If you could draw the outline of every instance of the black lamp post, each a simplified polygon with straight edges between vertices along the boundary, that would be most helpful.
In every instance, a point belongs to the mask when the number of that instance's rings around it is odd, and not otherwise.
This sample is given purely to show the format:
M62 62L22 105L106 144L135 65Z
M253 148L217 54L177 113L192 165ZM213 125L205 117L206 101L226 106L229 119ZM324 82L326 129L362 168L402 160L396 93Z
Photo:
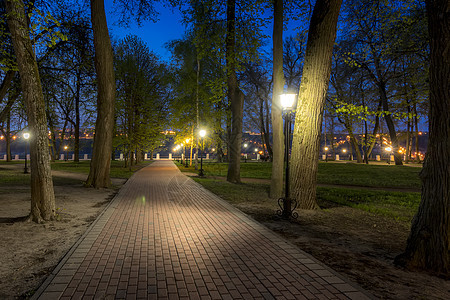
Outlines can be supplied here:
M297 201L290 198L289 192L289 159L290 147L291 125L291 114L296 98L296 94L284 94L280 96L282 108L286 111L285 118L285 125L284 129L285 139L285 160L286 164L285 171L286 175L285 184L285 197L278 200L278 202L280 209L276 212L284 219L289 219L290 217L297 218L298 214L294 211L297 206Z
M199 134L201 138L201 145L200 154L201 166L199 171L199 175L200 177L204 177L204 172L202 167L202 163L204 143L204 138L206 134L206 132L205 130L201 130L200 129Z
M248 144L246 143L243 144L244 150L244 160L246 164L247 161L247 150Z
M27 132L23 134L23 136L25 140L25 159L24 174L28 174L29 173L28 171L27 160L28 144L28 139L30 138L30 134Z
M190 139L186 139L185 144L185 150L184 148L185 156L185 168L189 167L188 166L188 162L186 154L186 145L189 143Z

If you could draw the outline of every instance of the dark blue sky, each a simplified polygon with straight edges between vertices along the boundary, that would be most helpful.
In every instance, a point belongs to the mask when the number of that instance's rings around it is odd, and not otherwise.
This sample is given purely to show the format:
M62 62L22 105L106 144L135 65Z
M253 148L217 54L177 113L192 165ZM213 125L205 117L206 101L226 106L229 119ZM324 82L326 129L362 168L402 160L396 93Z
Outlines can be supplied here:
M156 10L159 14L158 19L160 20L155 23L148 21L143 22L142 26L138 26L135 22L128 28L121 27L115 24L114 24L117 17L112 12L112 6L113 0L105 0L105 8L107 15L108 28L114 37L121 39L129 34L133 34L139 37L146 42L149 48L159 56L166 61L170 59L170 52L165 48L164 44L168 41L181 38L185 30L185 26L181 23L182 17L178 10L164 7L158 2L155 3Z

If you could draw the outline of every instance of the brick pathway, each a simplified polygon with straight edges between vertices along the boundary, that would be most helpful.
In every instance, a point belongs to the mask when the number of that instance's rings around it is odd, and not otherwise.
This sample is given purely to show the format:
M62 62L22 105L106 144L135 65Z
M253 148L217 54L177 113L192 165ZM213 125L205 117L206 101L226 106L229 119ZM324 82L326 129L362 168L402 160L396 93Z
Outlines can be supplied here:
M181 174L171 161L157 161L132 176L108 207L66 256L36 293L33 299L367 299L371 296L339 275L230 205L204 189L189 178Z

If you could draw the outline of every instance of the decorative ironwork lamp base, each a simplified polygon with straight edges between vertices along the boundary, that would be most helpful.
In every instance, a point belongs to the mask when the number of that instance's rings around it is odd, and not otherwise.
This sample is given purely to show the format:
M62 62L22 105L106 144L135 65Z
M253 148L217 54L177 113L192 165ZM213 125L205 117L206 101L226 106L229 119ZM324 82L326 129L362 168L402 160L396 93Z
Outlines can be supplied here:
M297 207L299 203L295 200L283 198L279 198L278 200L278 204L280 208L281 209L277 210L277 215L281 216L284 219L291 219L289 218L297 219L298 217L298 213L294 211Z

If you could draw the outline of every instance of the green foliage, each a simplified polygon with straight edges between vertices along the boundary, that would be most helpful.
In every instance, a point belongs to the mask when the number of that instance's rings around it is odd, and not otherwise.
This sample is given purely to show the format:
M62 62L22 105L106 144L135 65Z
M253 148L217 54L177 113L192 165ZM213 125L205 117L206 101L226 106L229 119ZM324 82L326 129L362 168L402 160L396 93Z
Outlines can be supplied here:
M114 140L114 144L126 153L130 153L130 151L147 151L156 148L164 138L163 131L168 127L166 103L169 97L169 86L170 72L166 65L160 62L156 56L148 48L141 39L135 36L128 36L119 42L115 50L116 78L117 83L116 112L116 118L117 134Z

